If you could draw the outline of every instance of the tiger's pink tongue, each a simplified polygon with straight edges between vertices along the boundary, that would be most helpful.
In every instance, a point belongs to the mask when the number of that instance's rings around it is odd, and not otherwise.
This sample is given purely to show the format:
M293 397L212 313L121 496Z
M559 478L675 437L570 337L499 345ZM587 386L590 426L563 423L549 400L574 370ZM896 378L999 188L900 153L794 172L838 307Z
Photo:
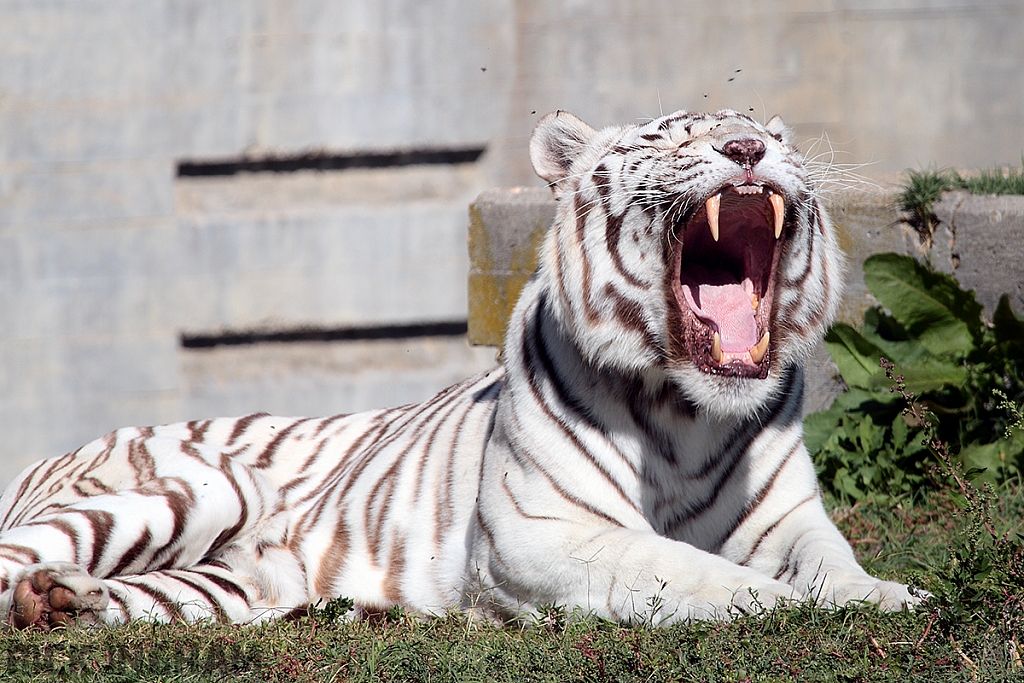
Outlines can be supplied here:
M683 285L684 296L694 313L718 332L721 338L721 349L725 352L746 352L758 342L754 308L752 304L753 286L748 278L742 284L700 285Z

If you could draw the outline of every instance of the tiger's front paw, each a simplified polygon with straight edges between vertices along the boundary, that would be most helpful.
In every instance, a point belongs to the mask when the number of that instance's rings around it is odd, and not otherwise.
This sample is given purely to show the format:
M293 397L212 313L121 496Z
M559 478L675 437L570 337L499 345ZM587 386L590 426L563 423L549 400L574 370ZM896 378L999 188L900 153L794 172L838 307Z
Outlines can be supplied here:
M827 606L841 606L858 602L876 604L881 611L892 611L913 610L927 599L929 594L924 591L912 591L908 586L895 582L874 579L847 583L834 583L828 587L821 601Z
M723 586L708 587L694 600L686 613L681 615L689 620L708 620L727 621L739 616L758 615L776 608L789 606L801 601L802 597L789 585L768 579L738 588Z
M40 628L45 631L55 627L92 626L101 623L98 613L106 609L109 603L109 593L102 581L90 575L80 566L65 562L52 562L28 566L16 576L11 588L0 597L0 606L9 624L16 629Z

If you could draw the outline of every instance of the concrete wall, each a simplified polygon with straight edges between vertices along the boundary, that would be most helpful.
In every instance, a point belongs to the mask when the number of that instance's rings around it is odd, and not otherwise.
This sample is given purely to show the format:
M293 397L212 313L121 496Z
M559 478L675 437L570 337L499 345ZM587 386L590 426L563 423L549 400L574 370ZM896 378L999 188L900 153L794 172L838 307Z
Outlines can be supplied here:
M650 117L682 108L693 110L731 108L765 119L777 113L807 141L826 134L840 154L836 162L869 165L865 170L873 174L896 172L915 166L989 167L994 164L1021 164L1024 107L1024 2L988 0L769 0L765 2L712 2L665 0L608 0L576 1L522 0L515 3L517 30L513 91L503 154L509 170L501 184L516 185L530 182L530 172L521 153L536 117L556 108L567 109L596 126Z
M501 88L489 85L477 64L488 56L507 63L513 30L508 8L497 2L466 8L454 2L148 1L140 2L16 2L0 5L0 394L0 485L33 459L59 454L118 426L262 410L294 414L342 412L425 398L441 387L493 363L493 350L471 350L463 338L201 350L181 349L181 333L466 320L466 205L489 181L478 163L321 173L247 174L223 178L175 178L178 162L325 151L336 153L486 145L507 106ZM381 356L401 358L387 366Z
M0 4L0 431L0 484L35 458L56 455L122 424L159 422L263 408L284 412L334 412L417 398L490 362L490 351L469 351L459 339L407 341L403 349L422 363L399 375L378 364L395 348L362 344L196 351L181 348L181 333L466 319L466 206L485 187L538 182L529 169L525 145L535 121L548 110L566 107L597 125L657 115L661 110L732 107L761 116L779 112L807 139L827 131L846 163L875 162L872 173L931 163L967 167L1018 162L1024 110L1024 10L1020 3L924 0L899 2L782 0L757 4L662 0L120 0L116 1L16 0ZM487 148L479 163L207 178L175 177L180 161L469 146ZM381 373L355 371L357 360Z

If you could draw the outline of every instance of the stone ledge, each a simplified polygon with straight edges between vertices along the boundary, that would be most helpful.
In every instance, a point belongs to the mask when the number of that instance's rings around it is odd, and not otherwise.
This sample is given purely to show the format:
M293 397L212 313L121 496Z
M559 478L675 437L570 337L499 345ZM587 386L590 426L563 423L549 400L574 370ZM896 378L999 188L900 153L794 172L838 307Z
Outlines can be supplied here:
M516 188L487 189L470 206L469 337L471 344L501 346L506 322L521 288L536 268L536 253L555 215L555 202L547 188ZM1024 196L976 196L961 192L946 193L934 208L941 222L928 258L941 270L956 275L961 284L974 290L988 312L993 312L1001 293L1009 293L1016 311L1024 310ZM861 264L871 254L890 251L922 257L926 255L914 230L901 221L895 202L897 187L890 183L870 192L843 191L830 194L825 204L836 228L848 264L845 280L845 294L839 318L852 324L858 324L865 309L876 303L864 285Z

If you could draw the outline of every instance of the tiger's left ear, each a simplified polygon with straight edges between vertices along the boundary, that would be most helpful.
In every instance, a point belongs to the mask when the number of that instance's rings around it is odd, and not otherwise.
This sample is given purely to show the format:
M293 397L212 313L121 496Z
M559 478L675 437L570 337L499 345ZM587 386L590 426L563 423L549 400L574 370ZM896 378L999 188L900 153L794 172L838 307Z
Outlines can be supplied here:
M594 135L594 129L572 114L560 110L546 115L538 122L530 142L530 156L535 171L541 178L552 184L556 184L567 176L573 162Z
M792 145L792 130L786 126L779 115L774 115L765 125L766 130L777 139L787 145Z

